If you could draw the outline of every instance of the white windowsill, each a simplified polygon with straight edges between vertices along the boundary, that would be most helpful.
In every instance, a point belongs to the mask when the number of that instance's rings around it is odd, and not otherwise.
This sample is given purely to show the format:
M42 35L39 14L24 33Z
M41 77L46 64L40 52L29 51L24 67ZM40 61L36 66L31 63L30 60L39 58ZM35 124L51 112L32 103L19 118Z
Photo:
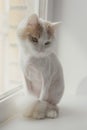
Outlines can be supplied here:
M0 123L2 123L9 119L11 117L15 115L16 113L16 105L15 104L18 98L23 95L23 92L20 90L22 90L20 86L16 89L12 90L12 91L7 93L6 95L6 93L1 96L0 99L1 99L0 102Z
M44 130L45 129L56 130L60 129L58 130L87 130L87 103L86 101L87 97L70 96L65 99L64 97L60 104L60 113L59 118L55 119L38 120L32 120L26 119L22 117L17 117L19 116L14 117L14 118L7 121L3 124L1 124L0 130L42 130L40 129Z

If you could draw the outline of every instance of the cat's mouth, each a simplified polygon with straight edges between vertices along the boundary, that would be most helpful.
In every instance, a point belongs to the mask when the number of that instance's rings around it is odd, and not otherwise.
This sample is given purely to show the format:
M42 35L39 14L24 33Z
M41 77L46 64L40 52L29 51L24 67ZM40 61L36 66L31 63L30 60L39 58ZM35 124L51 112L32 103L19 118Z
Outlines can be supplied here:
M49 55L50 55L50 53L44 52L36 52L36 55L35 56L39 58L41 57L45 57Z

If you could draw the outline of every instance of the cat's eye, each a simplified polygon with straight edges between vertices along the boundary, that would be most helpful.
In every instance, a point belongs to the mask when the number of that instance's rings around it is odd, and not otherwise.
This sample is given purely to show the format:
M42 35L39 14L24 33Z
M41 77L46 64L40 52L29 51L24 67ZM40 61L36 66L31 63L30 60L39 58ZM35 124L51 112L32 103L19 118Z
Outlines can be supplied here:
M45 43L45 47L46 46L50 44L52 43L49 41Z
M36 37L32 37L32 41L34 42L38 42L38 39Z

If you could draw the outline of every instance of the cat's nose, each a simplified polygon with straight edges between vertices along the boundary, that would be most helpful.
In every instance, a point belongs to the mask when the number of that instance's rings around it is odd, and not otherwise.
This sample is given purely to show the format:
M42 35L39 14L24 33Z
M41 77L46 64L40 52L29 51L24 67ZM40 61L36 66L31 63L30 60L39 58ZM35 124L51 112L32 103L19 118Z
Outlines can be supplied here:
M44 47L42 46L41 45L38 49L39 52L43 52L44 51Z

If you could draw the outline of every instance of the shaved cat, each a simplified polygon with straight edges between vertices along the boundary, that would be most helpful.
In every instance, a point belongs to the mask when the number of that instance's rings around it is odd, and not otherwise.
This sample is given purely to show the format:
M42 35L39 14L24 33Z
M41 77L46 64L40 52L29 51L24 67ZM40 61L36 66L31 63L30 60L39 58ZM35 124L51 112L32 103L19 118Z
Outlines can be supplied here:
M57 57L56 48L57 50L57 44L55 41L55 33L60 23L59 22L55 23L52 23L48 21L46 21L40 18L35 14L33 14L29 17L26 17L20 24L18 28L18 37L20 42L19 45L20 55L20 59L22 70L24 77L25 82L28 94L32 94L37 99L27 108L26 112L26 116L29 117L37 119L50 118L56 118L58 115L58 109L57 105L63 95L64 89L64 84L63 73L61 65Z

